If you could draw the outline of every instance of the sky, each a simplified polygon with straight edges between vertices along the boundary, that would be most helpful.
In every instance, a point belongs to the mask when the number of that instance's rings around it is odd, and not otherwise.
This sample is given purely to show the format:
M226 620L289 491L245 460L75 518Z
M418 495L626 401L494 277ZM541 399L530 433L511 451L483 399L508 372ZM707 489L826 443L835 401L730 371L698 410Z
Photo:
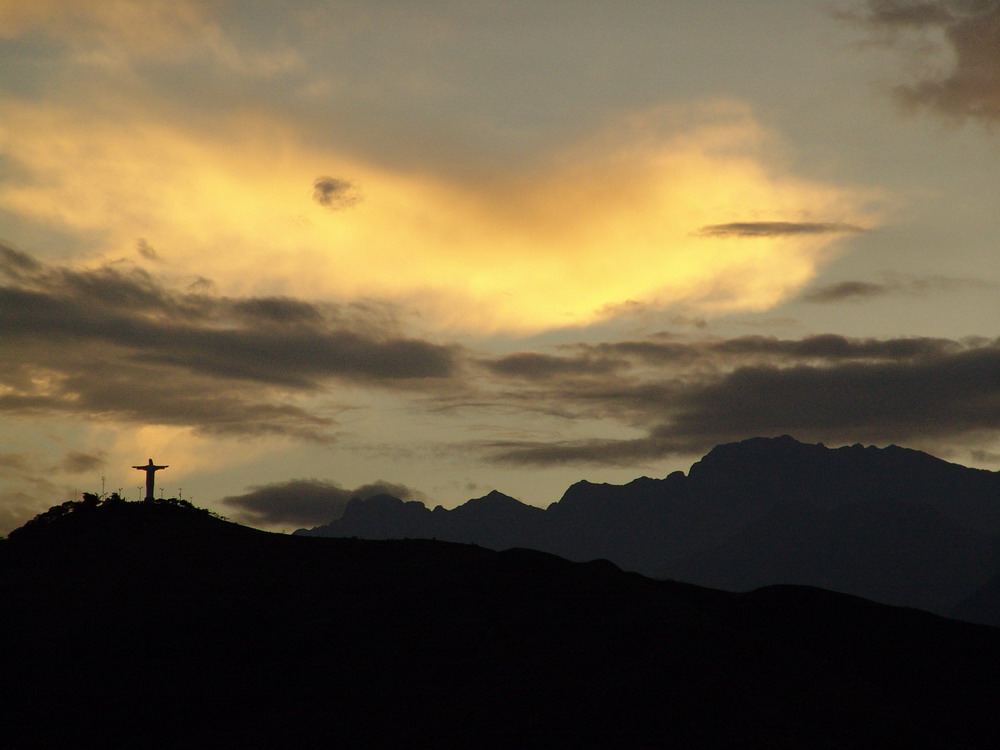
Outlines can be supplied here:
M734 0L358 1L314 0L0 0L0 534L85 490L140 498L144 475L131 467L155 459L159 491L264 529L286 531L333 521L350 498L381 491L450 508L495 489L544 508L577 480L616 483L683 470L718 443L783 434L823 444L904 445L970 466L1000 470L1000 5L997 0Z

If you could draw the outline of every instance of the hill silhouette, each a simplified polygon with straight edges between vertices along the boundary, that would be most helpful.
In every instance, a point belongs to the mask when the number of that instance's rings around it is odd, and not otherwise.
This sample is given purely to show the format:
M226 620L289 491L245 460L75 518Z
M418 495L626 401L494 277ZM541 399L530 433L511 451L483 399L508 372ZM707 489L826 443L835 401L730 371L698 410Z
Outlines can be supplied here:
M608 559L627 570L740 592L775 584L812 585L896 605L917 607L947 615L973 616L979 621L1000 624L1000 606L991 609L984 592L975 603L965 603L1000 573L1000 474L955 465L921 452L892 446L882 449L857 445L833 449L784 437L755 438L714 448L685 474L677 471L663 479L640 478L622 486L579 482L545 510L531 507L495 492L449 511L384 497L351 501L341 519L299 534L369 538L429 538L478 544L495 549L522 546L549 552L573 560Z
M5 747L297 747L337 744L353 747L459 746L464 747L699 747L988 746L996 743L1000 631L812 588L774 587L737 595L625 572L608 562L575 563L525 548L498 552L474 546L426 540L375 541L284 536L243 528L180 502L92 502L52 511L0 543L0 664L0 743Z

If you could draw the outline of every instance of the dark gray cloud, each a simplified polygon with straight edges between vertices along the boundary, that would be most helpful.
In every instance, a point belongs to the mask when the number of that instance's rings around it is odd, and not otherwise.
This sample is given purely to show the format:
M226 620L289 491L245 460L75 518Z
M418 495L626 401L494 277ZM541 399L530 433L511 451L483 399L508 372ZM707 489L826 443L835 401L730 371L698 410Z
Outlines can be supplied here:
M154 248L144 239L140 238L137 242L136 250L139 255L145 259L158 262L162 260Z
M607 355L623 356L654 363L681 363L701 356L700 346L696 343L675 341L646 340L642 341L629 341L613 342L598 344L588 348L592 348Z
M15 281L39 274L43 269L43 265L28 254L0 244L0 268L5 276Z
M628 341L587 345L586 348L617 355L630 357L647 363L677 366L734 363L759 359L770 360L776 357L803 360L843 360L847 359L894 360L936 355L961 349L963 345L948 339L924 337L910 337L885 339L851 338L833 334L821 334L797 339L785 339L756 335L686 342L676 341Z
M862 228L849 224L833 222L829 223L807 222L777 222L760 221L756 222L736 222L704 226L697 232L703 236L720 237L763 237L797 235L805 235L840 233L854 233L864 231Z
M708 322L704 317L698 316L675 315L670 318L670 323L675 326L696 328L700 329L704 329L708 327Z
M724 354L761 356L769 358L776 356L802 360L825 360L829 361L848 360L897 361L925 357L938 356L961 350L963 345L949 339L917 337L883 339L865 338L850 338L834 334L822 334L798 339L779 339L775 337L747 336L707 343L706 347L710 352Z
M830 334L793 340L753 336L682 344L675 342L627 342L597 345L621 354L627 351L638 360L635 370L597 382L562 380L556 384L536 383L530 400L560 406L580 419L609 418L644 432L638 438L492 442L481 445L491 461L537 465L570 463L641 464L662 456L699 454L720 443L743 439L748 436L789 434L815 442L907 443L928 448L1000 437L1000 340L957 341L931 338L851 339Z
M5 477L14 474L19 474L28 470L31 465L31 461L27 454L23 453L5 452L0 452L0 477Z
M890 275L880 282L853 280L834 283L818 287L802 294L799 299L804 302L820 304L835 303L848 300L859 300L894 295L922 295L935 292L945 292L966 289L984 289L996 286L983 280L955 278L940 276L918 277L908 277L897 275Z
M215 290L215 283L211 280L201 276L196 276L192 281L187 284L185 291L192 294L212 294Z
M709 443L723 442L722 436L792 433L811 439L821 435L828 440L859 440L879 443L927 439L946 439L981 431L997 432L1000 424L1000 346L995 345L909 361L881 362L846 362L827 367L799 365L785 368L763 365L739 368L713 381L695 384L677 394L669 420L657 428L656 437L689 441L703 438Z
M506 381L510 386L493 400L455 399L450 408L543 413L569 420L605 420L650 433L628 441L594 439L542 442L531 439L478 443L491 458L507 463L580 462L617 464L642 463L650 458L678 453L694 453L713 446L697 435L656 433L650 431L685 416L681 406L701 391L741 371L770 366L778 373L800 367L826 374L853 363L865 366L898 365L904 370L919 363L939 360L976 348L993 346L989 340L965 341L926 337L864 339L825 334L794 339L751 335L731 338L696 340L652 340L581 344L567 351L558 367L547 361L548 371L564 373L561 377L516 378ZM594 373L588 363L600 357L619 363L612 372ZM721 441L746 437L738 431L720 436ZM574 377L574 368L579 366L582 377ZM793 432L791 425L778 432Z
M359 192L352 182L344 179L327 176L320 176L314 182L313 199L320 205L335 210L349 207L357 204L361 199Z
M63 458L59 465L60 470L66 473L77 474L94 471L102 468L105 462L103 455L88 454L76 451L70 451Z
M497 375L538 382L542 387L549 378L589 378L590 383L577 383L569 386L578 394L613 381L612 375L626 376L629 370L641 365L650 365L679 372L692 367L713 367L778 359L791 361L886 360L901 360L937 355L961 349L964 345L948 339L925 337L910 337L883 339L852 338L834 334L821 334L797 339L784 339L772 336L751 335L728 338L692 340L670 340L656 339L585 344L563 348L567 354L520 353L482 362L487 369Z
M238 520L255 525L278 526L285 524L298 527L319 525L331 522L341 517L348 503L353 498L365 499L378 494L389 494L404 500L413 499L420 494L403 485L386 482L380 480L354 489L347 489L333 482L316 479L296 479L285 482L253 486L248 493L224 498L222 503L235 511Z
M233 301L232 309L234 313L250 323L296 324L319 325L323 320L322 313L316 305L304 301L283 297L269 297L265 298L252 298Z
M945 24L954 21L954 16L945 3L939 2L914 2L910 0L870 0L867 12L863 14L854 12L842 13L841 16L855 20L862 20L873 25L892 27L920 27Z
M882 296L889 293L890 289L886 284L860 281L843 281L818 287L801 295L800 299L805 302L825 304L860 298L867 299Z
M564 465L569 464L623 466L635 466L648 460L660 458L670 453L654 437L624 440L599 439L568 441L556 441L545 443L517 442L491 442L482 446L492 454L492 460L498 463L520 465Z
M625 366L623 362L602 357L595 358L587 356L570 358L533 352L511 354L497 359L483 361L483 365L495 374L522 378L530 380L545 379L557 376L578 376L590 374L606 374Z
M59 387L44 395L6 395L0 398L0 413L22 416L53 414L91 416L100 419L179 426L191 426L204 433L256 436L275 435L326 443L334 439L327 433L334 420L288 403L274 402L281 396L269 390L227 383L222 379L175 374L168 368L121 362L108 365L79 362L74 373L67 373Z
M874 29L922 29L933 27L942 29L953 60L953 66L948 73L895 87L894 93L905 107L927 107L957 118L969 117L990 122L1000 119L1000 3L995 0L939 0L935 2L904 2L900 0L870 0L866 12L846 14L851 19L860 21Z
M317 392L338 380L382 386L416 387L451 375L456 367L456 350L399 335L385 310L375 305L321 305L285 297L231 298L171 289L142 269L112 266L80 271L44 264L17 250L0 246L0 322L5 348L0 367L0 412L77 414L162 424L189 425L211 432L287 435L320 440L333 420L307 412L287 400L297 394Z

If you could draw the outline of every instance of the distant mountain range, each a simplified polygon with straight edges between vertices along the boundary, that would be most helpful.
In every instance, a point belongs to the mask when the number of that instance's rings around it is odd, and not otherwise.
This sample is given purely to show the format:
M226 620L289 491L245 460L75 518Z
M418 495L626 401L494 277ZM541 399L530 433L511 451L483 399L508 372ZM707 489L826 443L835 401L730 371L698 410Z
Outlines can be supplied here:
M756 438L716 447L684 474L678 471L662 479L640 478L622 486L579 482L544 511L494 491L449 511L383 495L351 502L340 520L296 534L371 539L425 538L470 543L498 550L524 546L578 561L606 559L632 572L740 592L775 584L809 585L987 623L1000 623L1000 474L949 463L919 451L892 446L882 449L857 445L833 449L784 437Z
M524 548L502 552L438 541L375 541L294 537L257 531L220 520L181 501L125 502L95 499L56 507L0 542L0 746L14 749L86 747L132 748L469 747L678 748L995 747L1000 735L995 706L1000 705L1000 630L805 587L772 587L739 595L627 573L607 562L575 563ZM601 508L613 490L578 485L565 509ZM453 516L483 512L522 513L508 500L492 496ZM645 479L636 486L649 490L633 502L660 503L660 484ZM715 459L732 466L741 447L722 449ZM693 479L664 479L671 492ZM863 453L877 463L894 452ZM904 459L937 467L915 454Z

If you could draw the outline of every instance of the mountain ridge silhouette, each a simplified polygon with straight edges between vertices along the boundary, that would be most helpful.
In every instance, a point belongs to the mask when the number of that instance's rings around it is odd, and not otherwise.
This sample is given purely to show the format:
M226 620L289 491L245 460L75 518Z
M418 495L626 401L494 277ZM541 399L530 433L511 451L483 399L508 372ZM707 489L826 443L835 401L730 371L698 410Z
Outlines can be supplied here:
M576 482L558 501L543 509L497 501L492 494L449 510L438 507L431 511L416 501L395 507L383 499L376 515L370 500L355 499L339 520L296 534L369 538L430 538L478 544L495 549L520 546L543 550L575 561L605 558L627 570L738 592L775 584L813 585L896 605L923 608L943 615L961 614L981 622L1000 624L1000 598L991 610L983 593L977 606L967 602L1000 574L1000 473L964 467L912 449L855 445L836 448L799 442L787 435L774 438L755 438L715 447L685 473L675 472L660 480L642 477L623 485Z
M0 544L0 664L0 735L9 748L87 746L127 747L304 746L333 742L362 747L552 746L807 747L867 746L952 747L959 742L989 744L996 742L1000 630L812 588L781 586L738 595L626 572L607 561L576 563L526 548L497 552L481 547L429 540L378 541L300 537L248 529L177 502L75 504L25 526Z

